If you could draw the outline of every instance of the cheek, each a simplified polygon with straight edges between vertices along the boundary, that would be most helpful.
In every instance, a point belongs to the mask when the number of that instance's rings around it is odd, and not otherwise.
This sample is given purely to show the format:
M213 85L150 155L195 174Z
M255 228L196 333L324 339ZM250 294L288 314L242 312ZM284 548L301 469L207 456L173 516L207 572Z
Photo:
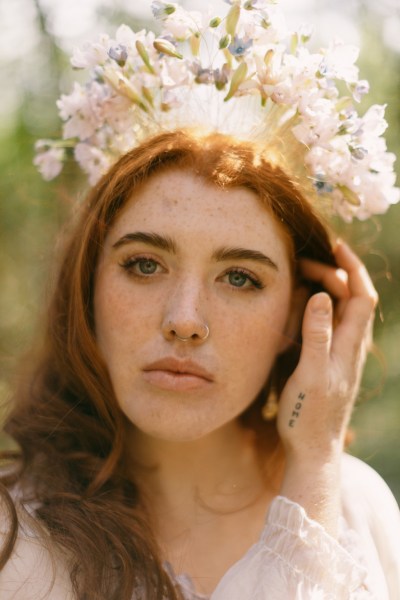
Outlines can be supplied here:
M256 309L239 314L235 323L230 323L230 336L226 335L230 342L224 343L225 348L221 351L225 353L227 367L234 376L236 381L235 385L239 386L247 390L252 395L256 395L264 384L273 366L277 356L286 342L285 328L287 323L290 304L290 294L288 290L287 293L283 294L264 303ZM229 330L228 317L224 317Z
M111 357L114 352L122 353L127 351L126 347L130 341L129 347L132 349L132 338L140 336L141 324L143 328L144 317L141 313L143 304L137 301L131 291L126 289L126 286L121 286L117 278L110 277L102 278L100 274L96 285L94 307L96 336L97 342L102 353L105 358Z

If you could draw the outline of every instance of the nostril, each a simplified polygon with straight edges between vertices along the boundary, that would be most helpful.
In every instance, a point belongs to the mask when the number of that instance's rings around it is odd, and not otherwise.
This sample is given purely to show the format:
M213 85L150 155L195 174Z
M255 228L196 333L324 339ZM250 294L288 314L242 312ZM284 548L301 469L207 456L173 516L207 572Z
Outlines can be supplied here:
M190 340L194 341L198 340L203 341L209 337L210 331L209 327L204 323L195 323L190 327L183 327L179 329L176 325L169 322L164 330L164 335L170 339L176 339L183 342L186 342ZM180 335L184 333L189 333L189 335Z

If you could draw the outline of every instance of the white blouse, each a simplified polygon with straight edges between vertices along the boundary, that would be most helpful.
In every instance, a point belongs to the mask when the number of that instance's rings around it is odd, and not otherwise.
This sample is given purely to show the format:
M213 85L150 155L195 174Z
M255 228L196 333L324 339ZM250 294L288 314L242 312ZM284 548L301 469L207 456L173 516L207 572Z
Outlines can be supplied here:
M341 481L342 497L342 513L338 540L334 539L316 522L308 518L303 508L281 496L276 497L269 507L264 528L257 543L235 564L226 573L210 597L195 593L190 579L183 574L174 576L188 600L400 600L400 513L396 502L388 487L377 473L356 458L344 455ZM5 600L74 600L65 567L27 532L20 534L13 556L0 574L0 599Z

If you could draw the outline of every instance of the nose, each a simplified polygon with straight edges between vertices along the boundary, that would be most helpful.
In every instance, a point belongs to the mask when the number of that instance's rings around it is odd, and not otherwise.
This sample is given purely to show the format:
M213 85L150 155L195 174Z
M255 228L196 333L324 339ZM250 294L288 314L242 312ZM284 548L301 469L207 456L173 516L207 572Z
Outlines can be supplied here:
M169 341L186 342L203 342L210 336L210 330L204 314L205 306L204 295L200 285L191 279L178 285L169 299L163 316L162 331L164 338Z

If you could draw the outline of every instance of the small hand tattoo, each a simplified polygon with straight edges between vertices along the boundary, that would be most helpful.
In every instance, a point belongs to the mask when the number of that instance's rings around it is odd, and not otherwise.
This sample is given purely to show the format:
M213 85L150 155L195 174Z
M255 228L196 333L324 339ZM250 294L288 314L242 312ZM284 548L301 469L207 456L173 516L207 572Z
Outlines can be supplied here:
M303 402L306 396L304 392L300 392L298 396L297 401L292 412L291 418L289 421L289 427L294 427L297 419L299 418L301 409L303 405Z

